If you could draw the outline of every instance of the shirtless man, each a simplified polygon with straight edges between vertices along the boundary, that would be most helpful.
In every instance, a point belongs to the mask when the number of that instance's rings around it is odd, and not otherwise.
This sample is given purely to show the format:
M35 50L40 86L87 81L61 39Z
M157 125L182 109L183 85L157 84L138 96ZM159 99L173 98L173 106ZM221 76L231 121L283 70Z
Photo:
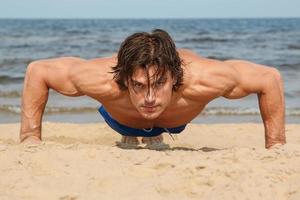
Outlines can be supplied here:
M48 97L49 87L64 95L71 96L79 96L86 95L100 102L102 105L99 111L109 126L122 135L122 143L139 144L138 137L142 137L142 142L149 144L162 141L162 132L180 133L190 121L198 115L211 100L220 97L234 99L241 98L253 93L257 94L265 131L265 147L269 148L277 144L285 144L285 107L283 85L280 73L274 68L240 60L231 60L221 61L204 58L188 50L176 49L175 45L168 33L160 29L156 29L150 33L142 32L131 35L123 42L116 56L88 60L72 57L66 57L35 61L29 64L26 73L23 92L20 137L20 142L39 142L41 138L41 126L43 113Z

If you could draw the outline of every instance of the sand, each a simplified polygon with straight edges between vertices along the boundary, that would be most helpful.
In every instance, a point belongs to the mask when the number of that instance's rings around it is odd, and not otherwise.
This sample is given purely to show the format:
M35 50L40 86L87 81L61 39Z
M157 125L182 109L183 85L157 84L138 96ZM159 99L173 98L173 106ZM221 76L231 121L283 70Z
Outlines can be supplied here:
M300 200L300 125L289 124L286 128L288 144L281 148L270 150L264 149L264 136L262 124L239 124L189 125L183 133L175 137L174 142L168 134L164 135L165 141L170 146L160 150L148 149L141 145L138 149L123 149L115 145L120 136L104 124L73 124L44 122L43 127L43 138L44 142L40 145L30 145L18 144L18 138L19 124L0 124L0 200L23 199L63 200L124 199L132 200L139 199L151 200L162 199L166 200L183 199L229 199L296 200Z

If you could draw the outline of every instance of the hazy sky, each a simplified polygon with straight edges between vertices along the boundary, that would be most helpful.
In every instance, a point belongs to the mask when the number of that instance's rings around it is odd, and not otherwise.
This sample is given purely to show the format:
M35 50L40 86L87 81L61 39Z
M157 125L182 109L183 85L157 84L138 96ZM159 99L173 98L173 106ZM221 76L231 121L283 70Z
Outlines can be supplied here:
M222 18L241 17L245 18L252 17L300 17L300 0L147 0L61 0L0 0L0 18Z

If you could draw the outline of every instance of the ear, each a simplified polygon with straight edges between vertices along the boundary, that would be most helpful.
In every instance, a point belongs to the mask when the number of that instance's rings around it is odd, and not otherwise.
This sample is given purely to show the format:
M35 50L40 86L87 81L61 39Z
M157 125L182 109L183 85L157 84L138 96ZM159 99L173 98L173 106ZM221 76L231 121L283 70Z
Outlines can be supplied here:
M177 78L174 77L172 80L173 87L177 82Z
M124 84L127 88L128 86L128 80L127 78L124 82Z

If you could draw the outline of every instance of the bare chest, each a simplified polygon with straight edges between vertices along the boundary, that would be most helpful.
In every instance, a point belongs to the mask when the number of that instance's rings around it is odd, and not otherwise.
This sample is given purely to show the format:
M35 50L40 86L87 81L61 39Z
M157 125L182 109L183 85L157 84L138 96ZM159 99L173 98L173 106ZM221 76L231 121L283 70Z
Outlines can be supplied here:
M188 123L192 120L202 111L206 104L197 103L189 101L183 99L179 99L175 104L169 106L159 117L154 120L149 121L142 117L138 111L134 107L130 102L123 101L110 103L108 104L103 104L108 113L116 120L120 123L127 126L134 128L140 128L161 127L170 128L180 126Z

